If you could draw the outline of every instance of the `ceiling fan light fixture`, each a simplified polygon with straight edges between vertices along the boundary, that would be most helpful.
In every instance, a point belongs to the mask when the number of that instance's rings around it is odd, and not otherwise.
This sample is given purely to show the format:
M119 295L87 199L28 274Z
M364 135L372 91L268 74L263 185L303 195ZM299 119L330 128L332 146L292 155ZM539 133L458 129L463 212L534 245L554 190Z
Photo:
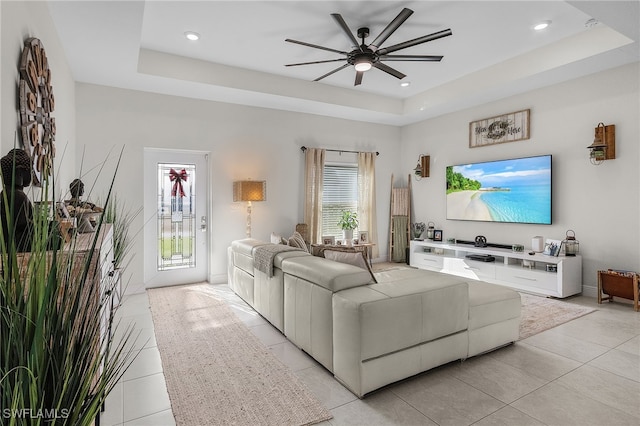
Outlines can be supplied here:
M372 67L372 63L366 58L359 58L355 60L354 65L356 71L360 72L364 72L370 70Z
M186 31L184 34L184 35L187 39L191 41L195 41L199 39L200 37L201 36L197 33L192 31Z

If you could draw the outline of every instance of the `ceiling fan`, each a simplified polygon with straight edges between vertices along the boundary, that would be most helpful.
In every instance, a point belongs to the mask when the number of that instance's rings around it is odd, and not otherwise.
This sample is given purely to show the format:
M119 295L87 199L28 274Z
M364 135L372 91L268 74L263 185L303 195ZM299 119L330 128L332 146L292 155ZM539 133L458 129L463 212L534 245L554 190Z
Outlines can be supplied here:
M347 52L291 39L287 39L284 41L301 45L345 55L343 58L299 63L289 64L284 66L296 66L345 61L346 63L314 80L318 81L352 65L356 69L356 74L354 86L361 85L364 72L374 67L399 79L403 79L406 75L383 63L383 61L413 61L440 62L444 56L424 55L388 55L390 53L451 35L452 33L450 29L445 30L390 46L385 48L380 47L413 13L411 9L405 8L387 26L377 37L374 41L367 46L364 41L369 35L369 28L363 27L357 30L358 37L363 41L360 45L340 14L336 13L330 14L353 44L353 50Z

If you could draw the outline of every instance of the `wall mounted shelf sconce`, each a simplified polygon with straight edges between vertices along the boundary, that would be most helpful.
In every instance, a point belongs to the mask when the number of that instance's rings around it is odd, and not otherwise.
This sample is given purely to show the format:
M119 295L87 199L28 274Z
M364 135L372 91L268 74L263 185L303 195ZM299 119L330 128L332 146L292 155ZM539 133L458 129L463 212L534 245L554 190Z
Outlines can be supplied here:
M254 201L266 201L266 181L255 181L247 180L245 181L237 181L233 182L233 202L246 201L247 203L247 213L246 236L251 239L251 203Z
M430 156L426 155L420 155L418 161L416 168L413 170L417 180L419 180L424 177L429 177L430 167Z
M590 160L592 164L597 165L601 164L605 160L615 159L615 125L604 125L601 121L595 129L595 135L593 143L587 147L590 151Z

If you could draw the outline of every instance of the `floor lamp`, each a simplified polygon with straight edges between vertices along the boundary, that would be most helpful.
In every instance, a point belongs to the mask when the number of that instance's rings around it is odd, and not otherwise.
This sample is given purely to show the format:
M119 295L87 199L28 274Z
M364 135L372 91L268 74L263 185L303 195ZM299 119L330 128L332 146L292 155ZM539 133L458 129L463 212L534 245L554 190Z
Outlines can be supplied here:
M246 234L247 238L251 238L251 206L253 201L266 201L266 181L255 181L247 180L245 181L237 181L233 183L233 202L243 201L247 201L247 213Z

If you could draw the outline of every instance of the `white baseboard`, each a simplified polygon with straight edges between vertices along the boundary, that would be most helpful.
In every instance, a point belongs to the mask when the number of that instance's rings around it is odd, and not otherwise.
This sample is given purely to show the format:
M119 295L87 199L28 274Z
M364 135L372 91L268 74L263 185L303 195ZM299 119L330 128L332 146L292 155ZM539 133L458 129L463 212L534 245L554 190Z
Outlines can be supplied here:
M582 295L585 296L590 297L597 298L597 292L598 290L596 286L587 286L583 285L582 288Z
M228 282L228 277L226 273L224 274L211 274L209 277L209 283L214 284L223 284Z

